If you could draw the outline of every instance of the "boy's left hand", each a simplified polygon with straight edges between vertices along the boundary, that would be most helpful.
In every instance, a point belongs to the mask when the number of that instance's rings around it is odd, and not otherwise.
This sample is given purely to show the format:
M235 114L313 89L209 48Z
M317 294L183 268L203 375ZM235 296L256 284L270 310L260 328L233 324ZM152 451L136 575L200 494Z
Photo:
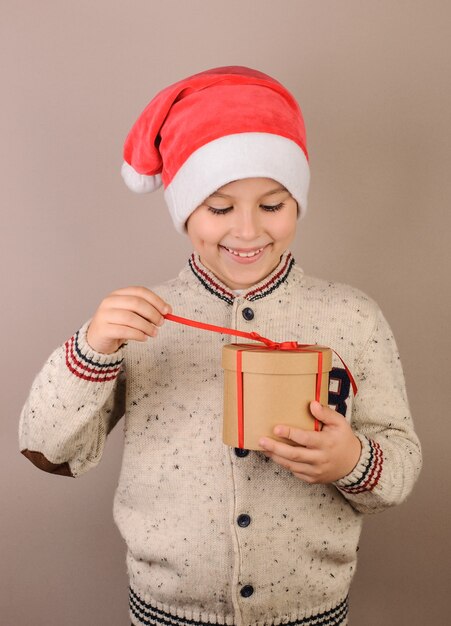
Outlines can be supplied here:
M309 406L313 416L323 423L322 431L308 431L283 425L279 425L274 428L274 435L292 440L296 445L291 445L266 437L259 439L259 445L264 449L264 453L274 461L291 472L297 477L309 483L331 483L345 476L352 471L357 464L361 454L361 441L356 437L346 419L339 413L327 406L323 406L318 402L312 401Z

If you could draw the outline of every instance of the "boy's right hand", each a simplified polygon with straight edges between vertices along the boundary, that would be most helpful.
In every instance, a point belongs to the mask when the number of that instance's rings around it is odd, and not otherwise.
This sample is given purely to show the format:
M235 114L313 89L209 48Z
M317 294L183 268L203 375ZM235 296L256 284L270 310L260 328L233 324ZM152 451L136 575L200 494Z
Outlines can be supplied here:
M144 342L150 337L156 337L159 328L164 322L164 315L172 311L171 306L147 288L138 286L120 289L112 292L102 301L92 319L87 332L87 341L91 348L97 352L105 354L112 354L124 343L129 340L134 340Z

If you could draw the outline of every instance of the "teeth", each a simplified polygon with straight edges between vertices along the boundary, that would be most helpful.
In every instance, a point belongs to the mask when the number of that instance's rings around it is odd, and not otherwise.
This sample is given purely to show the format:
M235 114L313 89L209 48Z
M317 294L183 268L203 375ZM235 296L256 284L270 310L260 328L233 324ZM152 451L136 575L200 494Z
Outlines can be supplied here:
M264 248L261 248L257 250L245 253L246 252L238 252L230 248L225 248L231 253L242 258L250 258L260 253L263 249Z

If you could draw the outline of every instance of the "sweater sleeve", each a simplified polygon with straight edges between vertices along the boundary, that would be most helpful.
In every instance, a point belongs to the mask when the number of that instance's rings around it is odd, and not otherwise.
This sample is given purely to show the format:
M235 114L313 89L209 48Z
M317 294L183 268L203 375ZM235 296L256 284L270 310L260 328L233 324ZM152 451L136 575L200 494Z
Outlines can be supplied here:
M40 469L59 474L77 476L97 465L102 455L106 437L125 412L125 372L123 364L124 346L112 355L100 354L91 349L86 340L86 334L89 324L89 320L66 342L52 353L34 380L30 393L21 413L19 428L20 451Z
M355 373L358 386L358 392L354 400L352 415L352 426L362 445L361 457L357 465L351 473L334 483L355 509L363 513L377 512L402 502L411 491L421 469L422 461L420 444L414 429L406 393L404 377L397 346L391 330L380 309L377 306L375 325L359 359Z

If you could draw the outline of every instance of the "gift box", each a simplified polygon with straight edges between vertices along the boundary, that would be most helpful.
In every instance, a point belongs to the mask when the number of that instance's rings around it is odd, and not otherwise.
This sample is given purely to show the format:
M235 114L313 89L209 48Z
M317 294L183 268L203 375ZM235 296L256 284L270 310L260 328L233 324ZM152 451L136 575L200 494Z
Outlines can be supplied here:
M277 349L255 344L233 344L223 346L222 359L222 366L224 370L224 399L223 440L226 445L246 449L261 450L258 441L261 436L269 436L284 443L294 444L290 441L273 435L273 429L278 423L308 430L320 430L320 424L312 415L309 408L309 403L316 399L324 405L328 404L329 375L332 365L332 352L329 348L317 345L301 346L295 343L277 344Z

